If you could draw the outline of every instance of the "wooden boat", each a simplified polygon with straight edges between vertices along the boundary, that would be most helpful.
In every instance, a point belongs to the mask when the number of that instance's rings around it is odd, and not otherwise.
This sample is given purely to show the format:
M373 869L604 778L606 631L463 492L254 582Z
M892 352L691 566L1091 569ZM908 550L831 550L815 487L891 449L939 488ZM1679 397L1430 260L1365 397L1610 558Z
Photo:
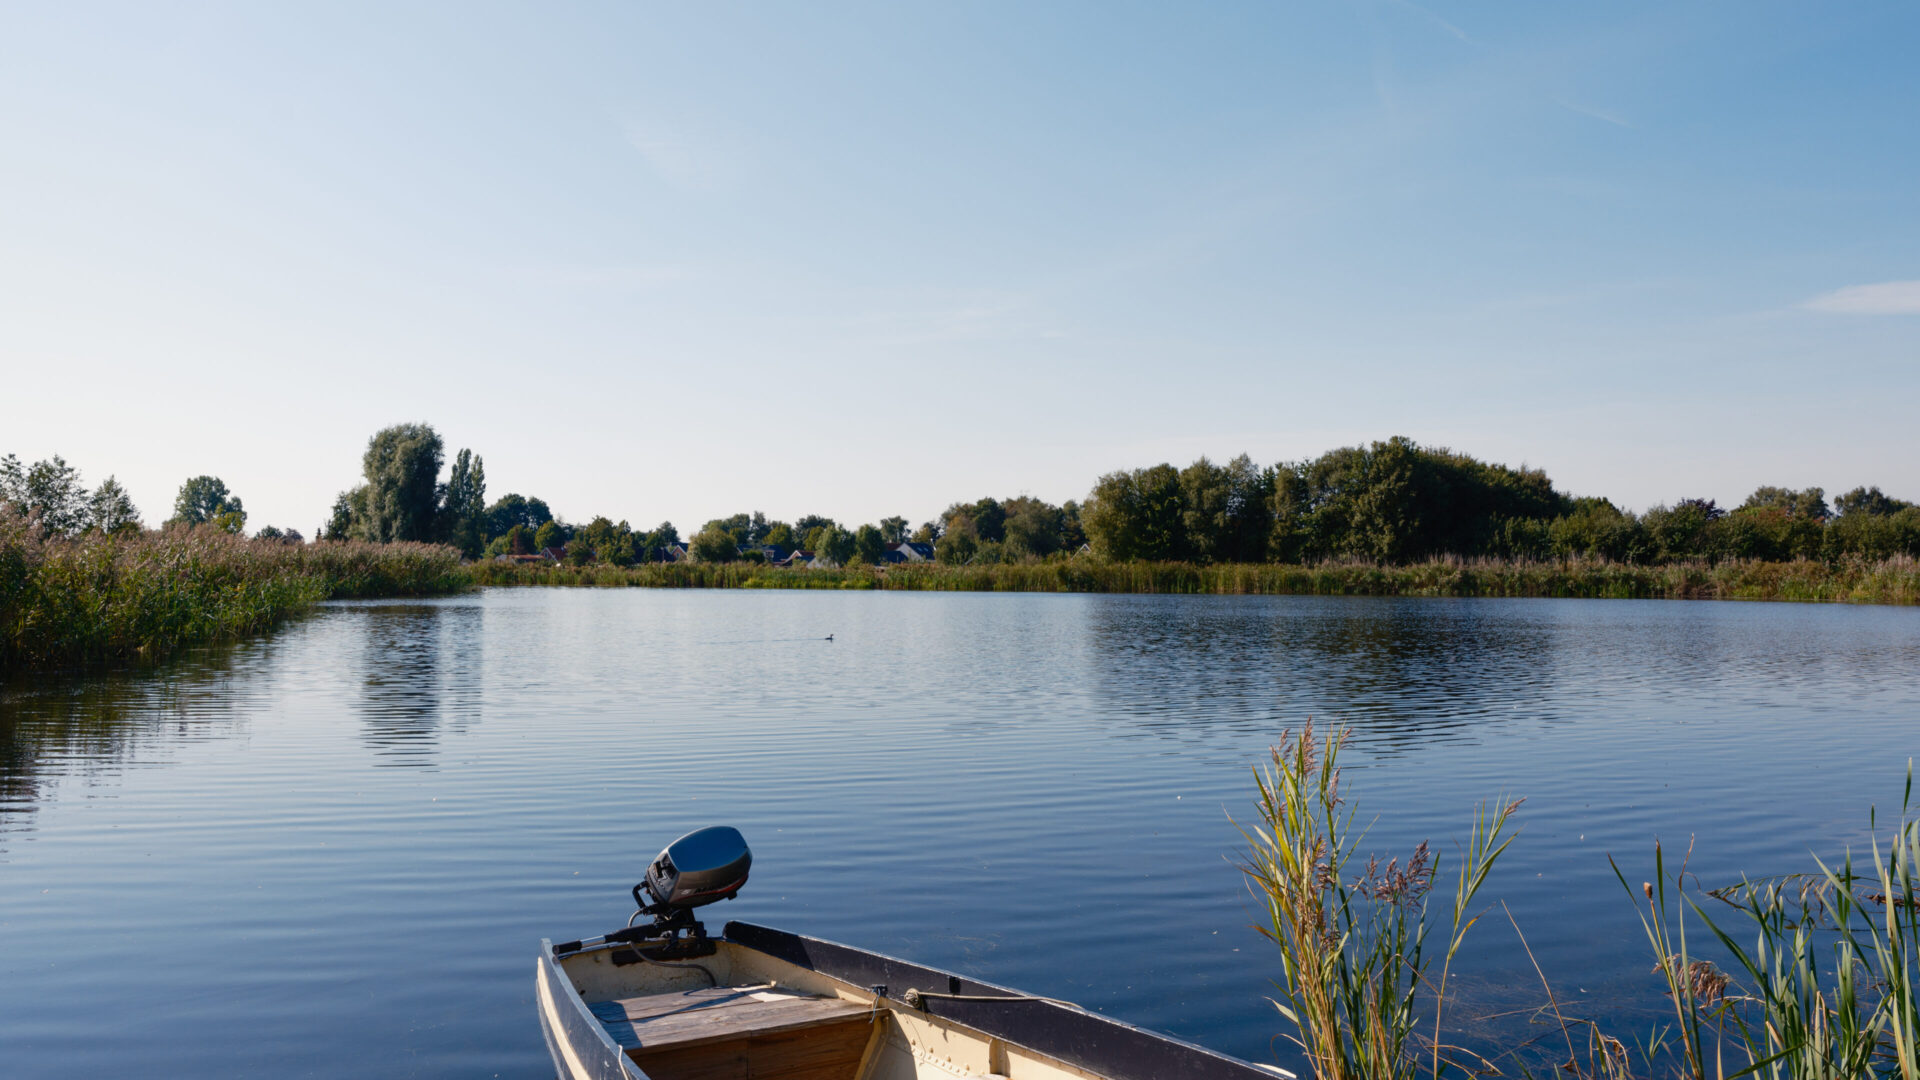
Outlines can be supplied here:
M711 939L688 915L691 907L732 896L745 881L745 856L703 875L689 864L723 862L737 833L689 845L714 829L688 835L663 852L633 892L656 923L557 946L543 939L538 959L536 1004L560 1080L1175 1080L1291 1080L1292 1074L1271 1066L1258 1066L1055 1001L840 944L737 921ZM643 887L657 898L651 905L640 896Z

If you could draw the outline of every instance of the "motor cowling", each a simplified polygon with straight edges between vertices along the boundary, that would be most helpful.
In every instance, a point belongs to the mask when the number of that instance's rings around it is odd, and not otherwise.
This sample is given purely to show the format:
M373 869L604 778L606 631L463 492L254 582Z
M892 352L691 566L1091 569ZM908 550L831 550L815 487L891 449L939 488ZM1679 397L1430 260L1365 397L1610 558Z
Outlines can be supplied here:
M752 859L751 851L739 830L726 826L712 826L691 832L672 842L648 866L642 885L661 910L690 909L733 897L746 882Z

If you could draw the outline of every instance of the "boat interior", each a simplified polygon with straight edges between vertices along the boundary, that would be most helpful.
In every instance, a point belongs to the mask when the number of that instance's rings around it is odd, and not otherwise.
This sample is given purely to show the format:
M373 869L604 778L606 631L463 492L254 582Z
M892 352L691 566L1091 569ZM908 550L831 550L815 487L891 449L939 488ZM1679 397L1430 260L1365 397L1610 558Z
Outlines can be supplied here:
M718 941L714 955L675 965L646 961L624 946L590 949L560 959L560 967L605 1031L650 1080L956 1080L962 1078L1013 1080L1081 1080L1099 1075L895 1001L876 992L727 941Z

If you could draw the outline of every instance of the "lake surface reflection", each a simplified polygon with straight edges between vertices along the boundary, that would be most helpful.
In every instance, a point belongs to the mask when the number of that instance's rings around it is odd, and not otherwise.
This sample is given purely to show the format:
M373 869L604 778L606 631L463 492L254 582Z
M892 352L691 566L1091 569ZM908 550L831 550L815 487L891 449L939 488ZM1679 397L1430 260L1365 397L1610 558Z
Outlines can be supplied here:
M1310 718L1355 728L1347 782L1382 851L1403 852L1424 837L1449 854L1477 800L1525 795L1524 831L1493 880L1565 1003L1620 1030L1634 1030L1664 1004L1607 854L1645 878L1654 840L1695 848L1692 867L1707 881L1793 869L1865 837L1869 806L1898 807L1906 760L1920 750L1920 610L1636 602L541 590L496 590L439 602L336 604L262 642L192 655L151 673L22 682L0 691L0 1047L7 1076L66 1076L131 1069L161 1075L550 1076L530 997L535 941L611 929L645 860L681 831L713 822L737 824L757 850L753 884L708 919L746 918L876 949L1082 1004L1258 1061L1293 1063L1266 995L1278 969L1232 862L1256 764L1282 730ZM1487 1034L1523 1032L1539 983L1498 907L1473 936L1459 994Z

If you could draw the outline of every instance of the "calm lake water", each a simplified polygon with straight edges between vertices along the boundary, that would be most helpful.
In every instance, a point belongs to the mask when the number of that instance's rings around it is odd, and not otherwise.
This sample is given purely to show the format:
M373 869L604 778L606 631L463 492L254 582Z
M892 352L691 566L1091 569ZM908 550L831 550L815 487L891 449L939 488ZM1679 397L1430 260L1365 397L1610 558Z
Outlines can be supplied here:
M1654 839L1684 849L1705 881L1794 869L1866 837L1869 807L1897 811L1908 758L1920 750L1920 610L1714 603L525 589L488 591L438 602L335 604L265 640L189 656L151 673L17 683L0 691L0 1067L9 1076L551 1076L530 995L536 943L620 926L644 862L677 834L711 822L738 825L756 849L754 878L740 899L707 910L710 926L737 917L824 936L1079 1003L1257 1061L1292 1062L1267 995L1279 969L1232 861L1252 792L1249 770L1284 729L1310 717L1356 730L1344 790L1375 823L1371 846L1394 854L1427 837L1450 856L1477 800L1524 795L1523 830L1487 893L1507 904L1567 1008L1630 1031L1663 1006L1646 947L1606 856L1636 883L1649 875ZM1499 907L1473 932L1459 1000L1493 1032L1520 1030L1542 993Z

